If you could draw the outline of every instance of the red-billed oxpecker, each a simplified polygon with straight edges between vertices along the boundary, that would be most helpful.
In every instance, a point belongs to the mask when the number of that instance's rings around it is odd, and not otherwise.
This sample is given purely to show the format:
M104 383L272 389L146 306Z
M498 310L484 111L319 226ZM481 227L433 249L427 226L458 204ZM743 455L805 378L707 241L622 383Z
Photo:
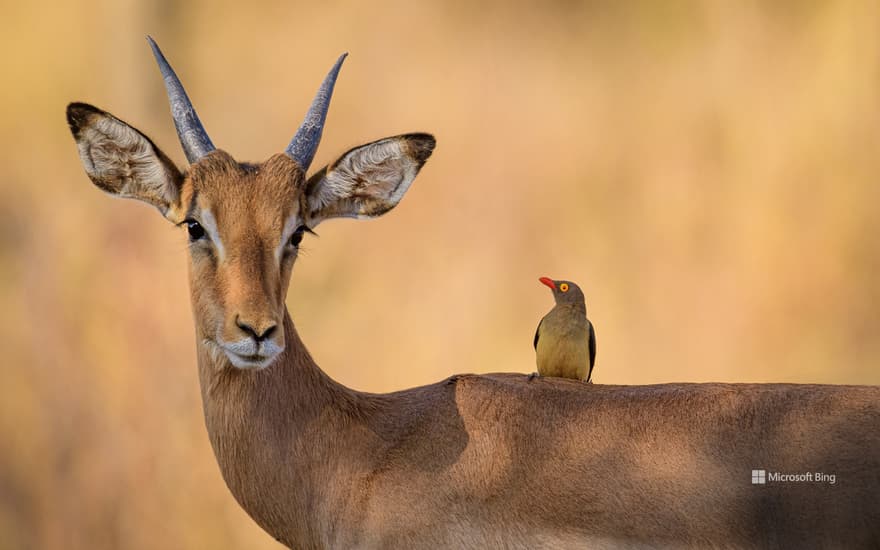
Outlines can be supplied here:
M534 346L536 351L537 375L570 378L591 383L591 373L595 362L596 350L596 340L593 324L587 319L584 295L580 288L573 282L542 277L538 280L551 289L556 303L555 307L543 317L537 328L534 339Z

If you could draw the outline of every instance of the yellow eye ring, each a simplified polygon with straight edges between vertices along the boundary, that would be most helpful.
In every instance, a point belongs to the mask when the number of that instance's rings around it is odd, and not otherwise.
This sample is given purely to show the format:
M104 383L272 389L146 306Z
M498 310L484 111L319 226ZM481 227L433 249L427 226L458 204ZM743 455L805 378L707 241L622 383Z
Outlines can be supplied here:
M569 286L567 283L563 283L559 285L559 287L560 291L565 292L566 292L569 290Z

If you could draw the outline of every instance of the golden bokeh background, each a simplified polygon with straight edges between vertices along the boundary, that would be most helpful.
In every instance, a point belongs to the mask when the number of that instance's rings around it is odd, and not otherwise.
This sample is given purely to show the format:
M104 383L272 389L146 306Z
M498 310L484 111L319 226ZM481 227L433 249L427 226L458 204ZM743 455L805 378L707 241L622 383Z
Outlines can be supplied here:
M235 504L220 476L203 428L187 285L185 236L146 205L105 197L86 178L64 120L64 106L75 99L96 104L139 127L182 164L160 77L143 36L153 34L181 76L214 142L241 160L262 160L287 145L325 71L341 51L352 52L340 76L316 168L355 144L419 129L435 133L439 146L399 208L377 221L327 221L297 263L287 305L316 360L332 377L357 390L386 391L427 383L457 372L533 371L533 329L553 302L539 275L580 282L599 338L596 383L637 384L677 381L880 383L880 6L875 2L464 2L319 2L199 0L187 3L98 0L51 4L4 1L0 38L3 54L0 111L0 331L4 366L0 397L0 549L165 549L278 548Z

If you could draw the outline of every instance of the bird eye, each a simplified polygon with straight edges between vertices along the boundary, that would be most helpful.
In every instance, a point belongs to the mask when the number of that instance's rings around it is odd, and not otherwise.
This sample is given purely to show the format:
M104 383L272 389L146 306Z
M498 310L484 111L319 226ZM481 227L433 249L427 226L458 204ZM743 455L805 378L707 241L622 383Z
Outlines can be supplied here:
M201 239L205 236L205 230L197 221L193 220L186 220L189 237L191 242Z
M567 292L569 290L569 286L567 283L563 283L559 285L559 289L563 292Z
M308 229L304 226L299 226L291 236L289 240L289 245L294 247L298 247L301 242L303 238L303 234Z

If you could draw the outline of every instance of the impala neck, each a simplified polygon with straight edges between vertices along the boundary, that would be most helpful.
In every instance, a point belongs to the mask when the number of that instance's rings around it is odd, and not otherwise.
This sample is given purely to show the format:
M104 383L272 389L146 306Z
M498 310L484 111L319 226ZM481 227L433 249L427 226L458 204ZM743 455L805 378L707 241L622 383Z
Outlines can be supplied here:
M334 381L321 371L308 352L298 335L286 307L283 322L285 334L285 350L272 365L260 370L247 370L234 368L223 354L199 335L198 354L200 380L206 415L215 408L217 413L228 413L236 410L241 413L233 418L208 418L206 420L233 421L244 416L269 416L273 423L290 422L295 418L289 414L296 411L296 421L301 422L307 420L309 415L318 413L326 407L349 402L356 397L356 393Z
M225 356L200 340L198 351L200 378L207 430L223 476L232 493L245 510L267 531L273 534L291 532L298 533L286 542L290 544L313 526L300 513L307 510L314 512L327 506L320 492L326 472L345 452L345 445L351 443L365 397L333 381L317 367L296 332L289 314L284 310L285 350L273 364L263 370L241 370L231 366ZM357 470L358 459L348 463Z

